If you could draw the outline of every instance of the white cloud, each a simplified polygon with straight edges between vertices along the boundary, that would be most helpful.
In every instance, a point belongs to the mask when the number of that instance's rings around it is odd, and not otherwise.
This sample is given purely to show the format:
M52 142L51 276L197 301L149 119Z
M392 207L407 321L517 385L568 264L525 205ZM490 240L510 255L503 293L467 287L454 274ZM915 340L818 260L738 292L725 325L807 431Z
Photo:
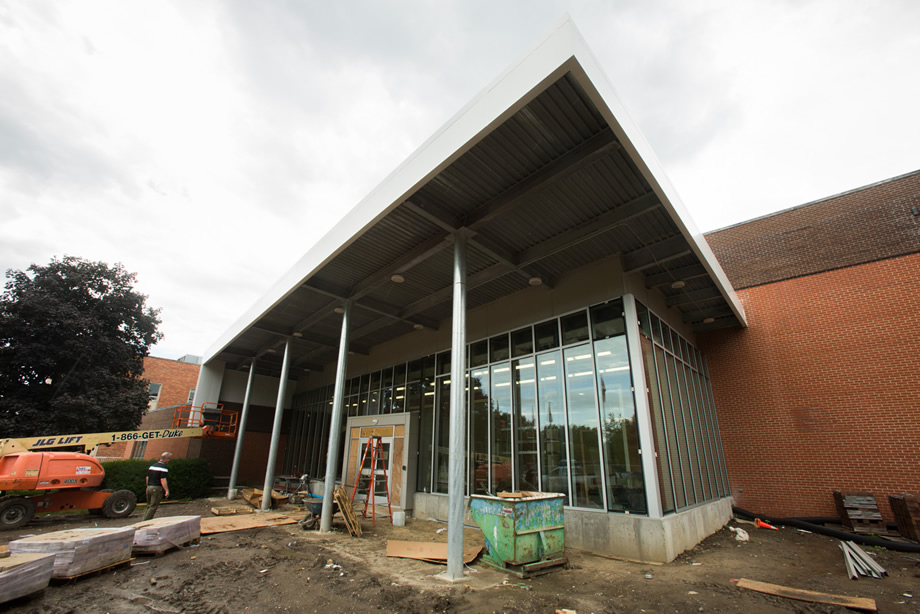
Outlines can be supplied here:
M139 287L162 312L164 339L155 354L172 357L201 352L276 280L304 251L434 131L569 11L702 229L710 229L920 168L920 121L914 109L920 86L913 77L920 41L913 31L920 18L920 5L906 0L871 3L830 0L803 2L563 2L495 3L486 1L305 3L88 1L27 3L0 1L0 268L21 269L66 254L122 264L139 275Z

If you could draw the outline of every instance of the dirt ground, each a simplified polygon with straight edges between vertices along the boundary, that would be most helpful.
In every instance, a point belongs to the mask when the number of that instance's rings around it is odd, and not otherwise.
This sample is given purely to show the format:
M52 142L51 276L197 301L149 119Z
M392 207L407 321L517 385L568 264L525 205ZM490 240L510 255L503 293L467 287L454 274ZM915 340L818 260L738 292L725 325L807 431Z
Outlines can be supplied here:
M451 584L435 577L444 567L414 560L386 558L386 540L447 541L443 523L408 519L405 527L392 527L384 518L374 525L363 519L364 536L351 538L339 522L334 533L322 535L293 524L203 536L199 544L174 550L157 557L138 557L126 566L49 587L41 593L0 606L0 611L19 613L141 613L236 614L242 612L500 612L529 614L567 609L580 613L740 612L751 614L782 612L826 613L850 611L840 607L794 601L738 588L731 580L745 578L810 590L875 599L881 613L920 613L920 555L866 547L889 573L889 578L848 580L837 540L788 528L772 531L732 522L750 532L750 542L738 542L726 527L668 565L650 565L614 560L571 549L567 550L569 565L545 575L523 581L474 561L464 582ZM115 520L79 515L40 517L22 529L0 532L0 545L26 535L81 527L116 526L140 521L143 507L128 519ZM228 504L223 498L162 505L157 517L195 514L209 517L211 506ZM472 528L466 531L466 544L484 544L482 533Z

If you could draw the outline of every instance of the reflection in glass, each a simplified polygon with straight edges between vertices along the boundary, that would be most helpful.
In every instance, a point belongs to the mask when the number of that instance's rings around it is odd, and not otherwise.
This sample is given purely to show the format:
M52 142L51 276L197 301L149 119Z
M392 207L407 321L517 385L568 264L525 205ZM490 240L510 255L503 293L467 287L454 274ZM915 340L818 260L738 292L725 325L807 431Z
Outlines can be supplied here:
M514 446L516 453L514 454L515 490L539 491L539 461L537 445L536 414L536 379L534 358L530 357L512 363L512 372L514 380L514 431L515 437Z
M595 376L590 345L585 344L579 346L571 347L564 350L564 367L565 371L567 415L571 464L569 465L572 481L572 505L577 507L603 508L603 501L598 417L595 394Z
M448 376L437 379L437 420L436 431L437 429L434 473L436 477L435 492L447 493L448 484L450 428L450 388ZM429 396L434 395L436 390L426 390L423 394Z
M473 482L471 490L472 494L485 494L490 492L489 481L489 420L490 416L489 405L489 368L474 369L471 373L471 404L469 434L471 451L469 472L473 477Z
M565 415L561 353L556 351L536 356L537 368L541 459L541 491L566 494L565 505L569 503L569 486L565 420Z
M491 476L491 492L496 493L513 490L512 470L511 370L510 363L506 362L491 366L491 396L490 400L491 440L490 472Z
M594 345L600 408L603 424L604 457L606 464L606 477L608 509L612 511L626 511L643 514L647 511L644 479L642 471L636 413L632 390L632 382L626 336L620 335L596 341Z
M526 355L532 354L534 350L533 338L531 326L518 330L511 333L512 356L515 358Z

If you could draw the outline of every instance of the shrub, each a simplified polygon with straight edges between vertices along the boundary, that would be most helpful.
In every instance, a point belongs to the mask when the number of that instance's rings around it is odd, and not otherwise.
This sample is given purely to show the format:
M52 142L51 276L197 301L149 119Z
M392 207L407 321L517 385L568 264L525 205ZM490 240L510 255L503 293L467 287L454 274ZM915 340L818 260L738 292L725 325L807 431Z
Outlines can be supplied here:
M173 458L169 463L168 483L170 490L170 500L208 497L211 493L212 477L207 459L191 459ZM101 488L115 490L131 490L137 497L139 501L144 501L146 488L145 481L147 470L154 460L130 459L132 460L115 461L103 463L106 475Z

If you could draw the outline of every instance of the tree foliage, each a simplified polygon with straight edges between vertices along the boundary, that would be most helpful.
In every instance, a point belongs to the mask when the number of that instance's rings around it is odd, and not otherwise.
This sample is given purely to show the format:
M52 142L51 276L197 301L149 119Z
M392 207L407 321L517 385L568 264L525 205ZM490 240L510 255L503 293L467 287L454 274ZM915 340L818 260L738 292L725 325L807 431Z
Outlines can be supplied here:
M143 358L149 354L149 348L160 339L158 311L145 305L147 297L134 291L135 274L127 272L120 263L114 266L66 256L43 266L32 264L26 272L9 270L4 292L0 299L0 437L19 437L135 429L139 424L148 404L148 384L143 378Z

